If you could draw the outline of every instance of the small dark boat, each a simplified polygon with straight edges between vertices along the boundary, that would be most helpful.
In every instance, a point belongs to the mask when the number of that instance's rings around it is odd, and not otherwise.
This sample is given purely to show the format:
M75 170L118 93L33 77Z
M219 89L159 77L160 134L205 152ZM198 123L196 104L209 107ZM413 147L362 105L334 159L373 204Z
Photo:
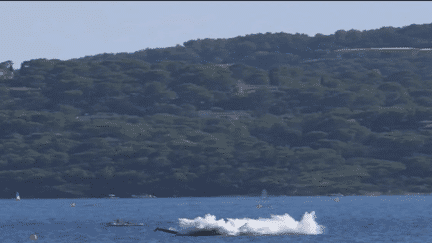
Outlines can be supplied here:
M130 222L117 219L113 222L110 222L106 225L109 226L143 226L143 223L132 223Z
M154 232L159 231L166 232L164 233L178 234L178 233L179 232L170 230L157 227L154 231Z
M156 198L156 196L152 195L145 194L143 195L131 195L132 198Z
M117 199L120 197L115 197L115 194L109 194L109 197L107 198L112 199Z
M167 233L174 234L177 236L214 236L223 235L220 233L216 230L203 230L193 231L188 233L182 234L179 232L167 229L159 228L159 227L155 229L154 232L159 231L161 231Z

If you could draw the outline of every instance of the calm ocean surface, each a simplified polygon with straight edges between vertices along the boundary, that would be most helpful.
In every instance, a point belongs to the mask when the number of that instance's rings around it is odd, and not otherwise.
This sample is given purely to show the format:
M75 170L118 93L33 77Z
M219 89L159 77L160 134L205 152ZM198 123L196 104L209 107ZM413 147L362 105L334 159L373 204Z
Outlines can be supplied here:
M355 196L341 197L339 202L334 201L334 197L270 197L265 199L257 197L180 198L128 199L26 199L23 194L20 202L10 198L0 200L1 211L0 224L0 243L17 242L105 242L267 242L432 242L432 196L381 196L375 197ZM203 228L217 229L227 236L186 236ZM105 224L120 219L134 223L143 223L143 226L110 227ZM177 235L158 231L154 231L157 227L181 232ZM30 239L31 234L36 234L39 238L34 241ZM290 232L304 233L295 235L280 234ZM76 207L69 206L74 202Z

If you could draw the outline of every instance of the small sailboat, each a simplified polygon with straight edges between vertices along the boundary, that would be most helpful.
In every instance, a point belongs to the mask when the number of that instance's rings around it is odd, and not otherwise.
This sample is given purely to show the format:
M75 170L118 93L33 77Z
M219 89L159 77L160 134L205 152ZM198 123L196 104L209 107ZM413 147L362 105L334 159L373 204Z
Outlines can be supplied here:
M267 192L265 189L263 189L261 194L261 198L267 198L268 197Z
M20 197L18 192L16 192L16 201L20 201Z

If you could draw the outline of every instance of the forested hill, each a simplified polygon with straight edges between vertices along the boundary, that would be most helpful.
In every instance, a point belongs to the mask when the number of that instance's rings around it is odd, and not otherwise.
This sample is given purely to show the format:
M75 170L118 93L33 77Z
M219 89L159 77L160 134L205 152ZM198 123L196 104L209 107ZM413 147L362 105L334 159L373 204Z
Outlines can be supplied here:
M247 35L229 39L191 40L175 47L142 50L134 53L103 54L65 61L41 59L26 61L15 71L10 61L1 63L0 90L0 198L12 198L18 190L22 198L104 197L111 193L123 198L146 193L161 197L180 196L258 195L264 187L270 195L294 195L363 194L374 191L389 194L409 192L427 193L432 191L432 130L432 52L418 50L432 47L432 24L395 28L389 27L366 31L338 31L333 35L317 35L313 37L301 34L273 33ZM388 50L366 49L384 47L409 47L418 49Z

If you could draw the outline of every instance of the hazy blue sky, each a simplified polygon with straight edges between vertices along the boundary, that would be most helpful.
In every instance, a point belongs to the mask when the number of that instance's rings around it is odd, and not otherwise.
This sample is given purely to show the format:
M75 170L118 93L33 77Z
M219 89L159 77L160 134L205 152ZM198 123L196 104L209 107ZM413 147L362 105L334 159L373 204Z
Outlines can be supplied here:
M348 30L353 29L363 30L376 29L386 26L401 27L413 24L432 23L432 2L268 2L107 2L8 2L0 1L0 62L12 60L16 69L20 68L21 62L37 58L58 59L65 60L103 53L133 52L147 48L175 46L191 39L218 38L231 38L241 35L270 32L303 33L313 36L317 33L329 35L340 29Z

